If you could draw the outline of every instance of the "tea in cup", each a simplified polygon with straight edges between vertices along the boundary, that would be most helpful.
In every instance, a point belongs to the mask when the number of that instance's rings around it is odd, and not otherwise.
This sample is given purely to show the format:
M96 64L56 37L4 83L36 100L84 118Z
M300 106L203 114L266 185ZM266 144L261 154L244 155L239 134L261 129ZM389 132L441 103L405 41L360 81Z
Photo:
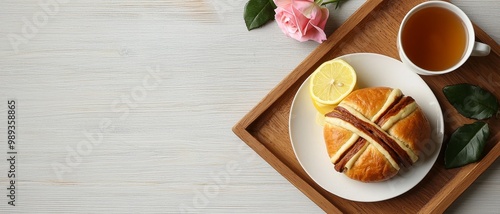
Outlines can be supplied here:
M400 27L397 39L397 44L400 57L402 62L418 74L425 75L434 75L447 73L457 69L471 56L483 56L488 55L490 51L490 47L483 43L475 42L475 36L473 26L471 22L464 12L454 5L444 1L429 1L420 4L411 9L406 15L403 20Z

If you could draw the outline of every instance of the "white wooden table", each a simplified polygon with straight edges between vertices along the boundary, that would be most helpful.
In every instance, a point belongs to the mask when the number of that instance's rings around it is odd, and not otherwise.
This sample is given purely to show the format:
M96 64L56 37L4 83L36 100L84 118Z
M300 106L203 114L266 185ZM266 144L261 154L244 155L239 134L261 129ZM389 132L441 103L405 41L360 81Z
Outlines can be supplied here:
M323 213L318 207L251 150L231 132L231 127L271 90L285 76L319 44L312 42L301 43L285 37L274 22L251 32L246 31L242 16L245 0L183 0L137 1L1 0L0 8L0 213L178 213L184 211L206 213ZM498 160L449 208L450 213L498 213L500 206L500 164ZM500 3L496 0L457 0L453 2L467 12L473 21L500 43ZM15 165L9 161L7 134L8 100L16 101L16 130ZM328 35L362 4L363 0L349 0L340 10L332 10L327 29ZM15 207L9 204L10 168L15 166Z

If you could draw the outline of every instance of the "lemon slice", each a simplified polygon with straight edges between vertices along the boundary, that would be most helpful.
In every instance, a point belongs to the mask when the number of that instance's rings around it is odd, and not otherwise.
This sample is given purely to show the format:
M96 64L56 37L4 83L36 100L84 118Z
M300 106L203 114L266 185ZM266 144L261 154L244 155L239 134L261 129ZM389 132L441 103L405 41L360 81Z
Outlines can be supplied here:
M327 105L335 105L337 104L350 93L352 92L356 84L357 78L356 74L353 68L346 62L340 59L333 59L322 64L311 74L310 83L310 95L314 102L318 104Z
M334 110L334 109L337 105L336 104L328 105L322 104L317 102L313 99L312 101L314 106L318 112L322 115L324 115Z

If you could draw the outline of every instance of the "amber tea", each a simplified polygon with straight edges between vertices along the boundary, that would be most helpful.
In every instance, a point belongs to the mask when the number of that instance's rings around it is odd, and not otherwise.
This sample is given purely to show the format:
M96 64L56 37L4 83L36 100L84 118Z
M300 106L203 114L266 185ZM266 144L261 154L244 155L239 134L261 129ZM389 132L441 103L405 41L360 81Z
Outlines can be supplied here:
M427 7L415 12L408 20L402 31L401 38L401 43L406 55L416 65L423 69L431 71L438 71L447 69L453 66L459 62L465 53L467 41L467 33L464 24L460 18L452 12L440 7Z

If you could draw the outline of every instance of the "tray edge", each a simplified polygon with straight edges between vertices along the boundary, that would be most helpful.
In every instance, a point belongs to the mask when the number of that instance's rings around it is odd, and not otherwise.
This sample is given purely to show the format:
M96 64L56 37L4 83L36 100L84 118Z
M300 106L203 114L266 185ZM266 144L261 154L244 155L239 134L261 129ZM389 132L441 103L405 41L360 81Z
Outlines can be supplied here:
M319 55L323 56L333 48L337 46L342 39L350 33L353 29L386 0L367 0L340 26L328 37L328 39L314 50L293 70L282 80L258 103L241 119L232 127L232 131L236 135L259 155L279 173L284 176L287 180L304 194L313 202L326 212L342 213L337 206L330 201L313 187L305 181L256 139L248 130L249 126L257 120L260 115L266 111L302 76L321 59L314 56Z
M233 126L232 131L278 172L283 176L303 193L313 202L327 212L343 213L339 209L324 196L319 193L316 189L306 182L262 144L249 132L248 127L257 120L260 115L266 111L301 77L313 66L322 58L313 57L317 55L322 56L331 49L337 46L339 41L349 34L355 26L362 21L382 3L388 0L368 0L357 10L334 32L330 35L326 41L314 50L255 106L241 119ZM462 179L454 179L445 186L420 209L417 213L442 213L487 169L500 155L500 142L497 142L482 160L475 164L467 166L470 170L461 169L458 173ZM490 45L492 52L500 56L500 45L494 40L483 30L473 23L477 38L483 42ZM465 189L453 188L460 184L465 184Z

